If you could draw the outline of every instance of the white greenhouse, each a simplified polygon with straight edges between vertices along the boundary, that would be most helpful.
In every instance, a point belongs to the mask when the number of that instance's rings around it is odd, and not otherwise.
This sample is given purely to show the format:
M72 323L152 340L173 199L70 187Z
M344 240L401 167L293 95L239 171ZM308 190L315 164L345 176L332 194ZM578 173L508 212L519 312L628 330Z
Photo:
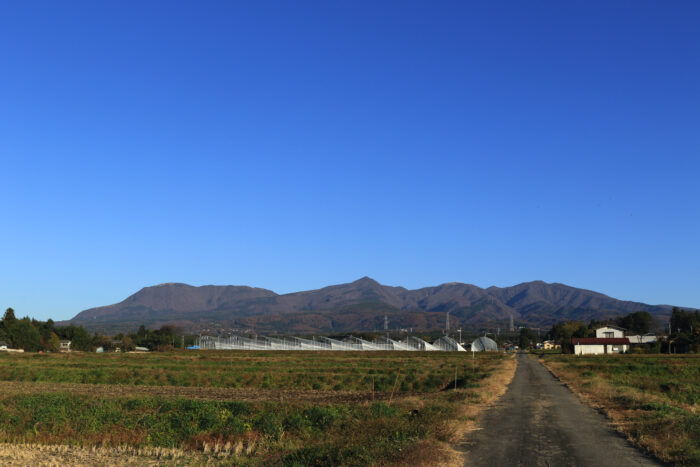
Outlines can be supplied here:
M448 336L444 336L431 343L414 336L409 337L402 341L393 340L387 337L380 337L372 341L368 341L354 336L349 336L343 339L337 339L326 337L303 338L293 337L276 338L264 336L246 337L234 335L226 337L200 336L197 344L201 349L218 350L261 350L284 351L298 350L315 351L466 351L456 340Z

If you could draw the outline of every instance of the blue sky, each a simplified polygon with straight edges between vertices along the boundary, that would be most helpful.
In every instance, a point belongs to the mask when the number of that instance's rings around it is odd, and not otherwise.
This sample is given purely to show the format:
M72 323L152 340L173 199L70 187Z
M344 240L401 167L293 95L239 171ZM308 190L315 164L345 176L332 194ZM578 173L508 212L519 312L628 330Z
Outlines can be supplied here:
M165 282L254 285L282 293L351 281L367 274L385 284L414 288L453 281L502 286L538 279L597 290L622 299L700 307L700 5L696 2L375 2L16 2L0 4L0 307L13 306L20 315L66 320L85 308L117 302L144 286Z

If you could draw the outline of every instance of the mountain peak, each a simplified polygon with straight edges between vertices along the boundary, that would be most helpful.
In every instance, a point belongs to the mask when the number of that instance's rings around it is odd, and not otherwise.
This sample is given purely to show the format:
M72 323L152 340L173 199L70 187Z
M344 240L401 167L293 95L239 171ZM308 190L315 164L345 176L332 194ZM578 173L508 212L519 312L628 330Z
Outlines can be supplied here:
M367 276L365 276L353 282L352 283L352 284L357 285L373 286L377 285L381 285L380 283L373 279Z

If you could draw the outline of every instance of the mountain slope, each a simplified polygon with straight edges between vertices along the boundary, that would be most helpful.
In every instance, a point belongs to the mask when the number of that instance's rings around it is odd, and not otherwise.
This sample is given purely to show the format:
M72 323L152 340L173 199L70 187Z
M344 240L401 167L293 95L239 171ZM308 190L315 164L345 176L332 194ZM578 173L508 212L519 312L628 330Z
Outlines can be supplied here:
M385 315L393 327L433 330L444 326L446 313L449 312L452 325L475 329L498 327L505 329L511 316L517 325L547 327L561 319L600 319L645 310L662 319L670 314L670 307L617 300L603 294L556 283L550 284L540 281L528 282L505 288L491 287L484 289L470 284L450 283L413 290L382 285L370 278L364 277L356 281L312 290L279 295L269 290L244 286L206 286L196 287L185 284L171 283L145 288L117 304L84 310L69 322L105 332L116 330L131 330L142 324L157 326L169 323L176 324L191 332L204 330L249 329L261 332L341 332L382 329Z

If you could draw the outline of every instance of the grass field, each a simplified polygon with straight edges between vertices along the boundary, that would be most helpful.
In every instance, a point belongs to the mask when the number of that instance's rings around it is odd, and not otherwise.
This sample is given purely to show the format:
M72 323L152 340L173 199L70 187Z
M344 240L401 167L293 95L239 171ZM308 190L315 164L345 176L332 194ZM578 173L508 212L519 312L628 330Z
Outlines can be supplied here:
M432 392L443 388L454 375L455 366L470 365L463 354L451 353L407 352L297 352L199 351L195 352L136 354L88 354L82 353L46 354L0 354L0 381L24 381L93 384L276 389L371 391L373 384L376 391L392 391L399 370L403 375L395 391L402 392ZM477 380L484 376L477 367L477 372L469 377Z
M449 446L483 405L503 390L515 363L504 354L481 354L472 362L471 354L432 352L210 352L135 354L102 354L0 355L0 441L10 445L71 446L70 450L97 447L101 449L130 448L128 456L135 456L133 449L158 449L155 462L166 461L199 463L202 459L238 465L386 465L410 462L414 465L450 462ZM454 389L456 372L458 390Z
M541 355L542 362L576 392L593 405L603 409L612 419L617 429L625 434L631 441L665 461L680 465L700 465L700 355L617 355L597 356Z

